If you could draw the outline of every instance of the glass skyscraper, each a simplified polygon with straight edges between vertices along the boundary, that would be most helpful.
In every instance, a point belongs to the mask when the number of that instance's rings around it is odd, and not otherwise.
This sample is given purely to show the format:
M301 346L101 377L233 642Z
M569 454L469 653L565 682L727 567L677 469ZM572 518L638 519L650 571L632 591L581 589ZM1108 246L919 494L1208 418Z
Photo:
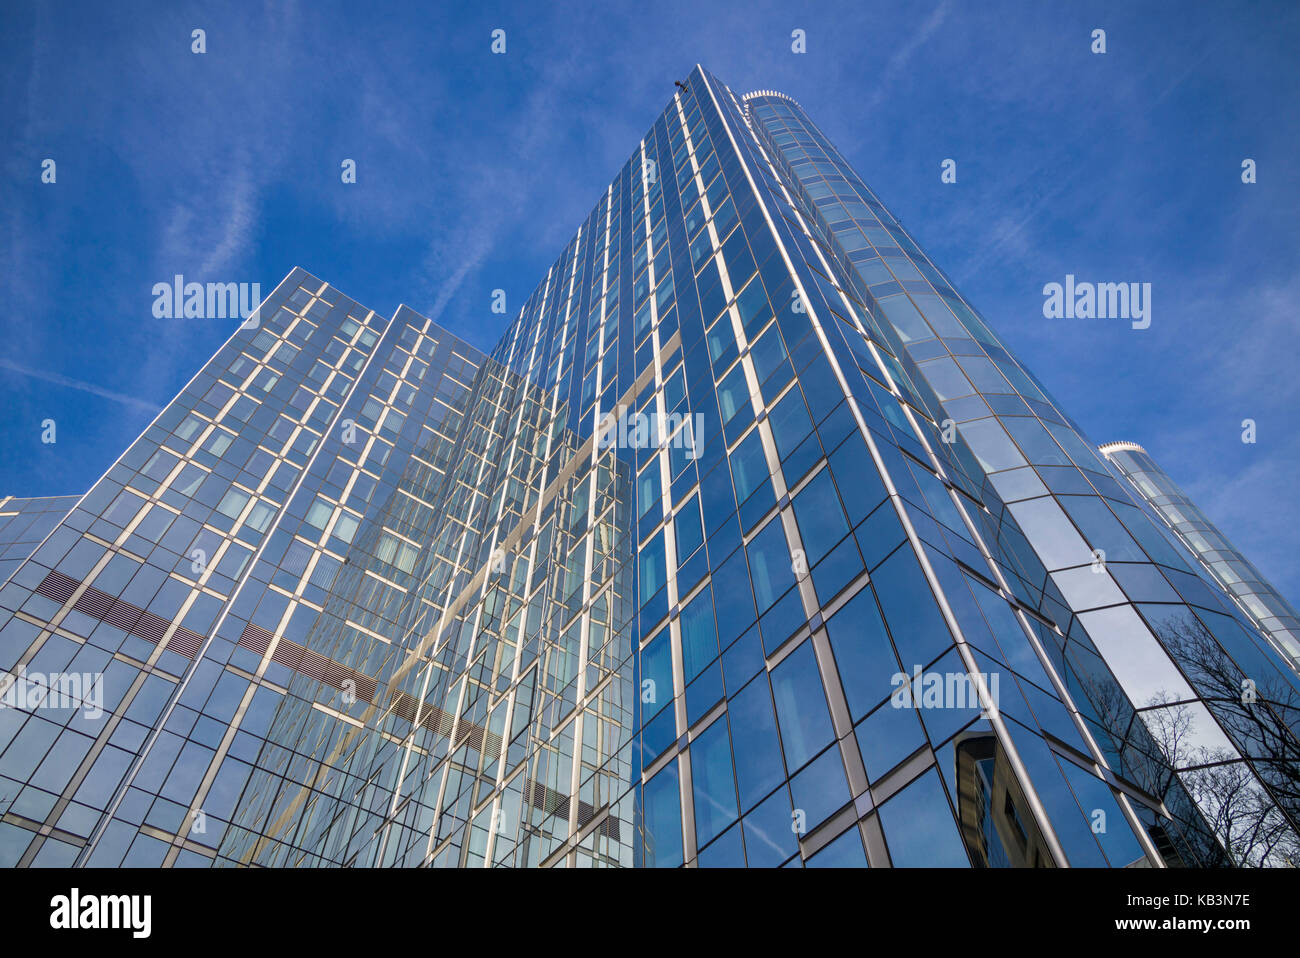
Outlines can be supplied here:
M1297 857L1300 677L1162 518L1092 444L909 236L792 98L767 90L740 96L697 67L668 103L488 356L404 306L388 320L296 268L83 498L14 501L14 532L0 526L8 578L0 592L0 665L12 679L0 717L0 861L7 865L538 866L1283 866Z
M1281 654L1295 667L1300 667L1300 615L1234 546L1156 463L1142 446L1128 442L1113 442L1101 446L1100 450L1140 496L1169 527L1176 537L1199 561L1204 572L1232 597Z

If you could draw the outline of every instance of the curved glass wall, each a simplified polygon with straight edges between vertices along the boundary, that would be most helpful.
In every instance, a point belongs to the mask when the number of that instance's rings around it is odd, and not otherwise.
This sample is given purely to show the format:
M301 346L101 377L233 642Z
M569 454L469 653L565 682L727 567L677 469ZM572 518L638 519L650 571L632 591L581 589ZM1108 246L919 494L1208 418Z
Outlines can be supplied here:
M1180 542L1196 557L1201 567L1223 590L1236 599L1241 609L1295 668L1300 668L1300 615L1232 544L1156 463L1145 449L1133 443L1115 442L1101 446L1100 450L1139 495L1168 526Z

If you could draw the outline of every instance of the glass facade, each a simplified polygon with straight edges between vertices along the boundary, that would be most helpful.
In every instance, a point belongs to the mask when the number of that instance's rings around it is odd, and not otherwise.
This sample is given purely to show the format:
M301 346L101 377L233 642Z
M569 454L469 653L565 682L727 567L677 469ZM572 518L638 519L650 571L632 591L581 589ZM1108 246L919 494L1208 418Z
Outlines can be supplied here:
M22 560L0 592L0 667L18 672L102 676L99 708L26 702L0 709L0 861L8 865L1141 867L1285 864L1297 850L1297 676L1171 531L1142 508L1076 426L914 242L792 99L766 90L740 97L698 67L644 136L489 356L402 306L389 321L295 269L113 467Z
M1300 668L1300 614L1226 538L1160 467L1143 447L1130 442L1112 442L1099 447L1101 452L1138 495L1172 531L1178 540L1196 557L1205 573L1236 601L1238 606L1272 642L1276 650L1296 668Z
M0 497L0 584L4 583L17 568L56 527L78 501L79 496L30 498Z

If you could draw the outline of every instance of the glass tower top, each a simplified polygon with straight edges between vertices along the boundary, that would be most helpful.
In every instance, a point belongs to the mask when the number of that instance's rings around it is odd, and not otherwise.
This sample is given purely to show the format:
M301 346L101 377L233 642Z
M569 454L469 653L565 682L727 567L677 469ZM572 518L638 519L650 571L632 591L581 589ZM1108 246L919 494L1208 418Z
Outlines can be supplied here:
M1204 572L1228 594L1273 644L1276 650L1295 667L1300 667L1300 615L1232 544L1159 466L1142 446L1128 442L1112 442L1101 446L1100 450L1140 497L1173 532L1177 540L1195 556Z

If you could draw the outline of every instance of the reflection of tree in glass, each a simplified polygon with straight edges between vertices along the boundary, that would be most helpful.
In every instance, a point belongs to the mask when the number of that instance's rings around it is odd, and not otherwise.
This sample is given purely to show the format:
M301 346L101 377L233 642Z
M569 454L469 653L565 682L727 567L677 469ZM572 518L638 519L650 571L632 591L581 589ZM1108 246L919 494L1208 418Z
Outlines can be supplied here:
M1248 676L1236 665L1205 626L1189 613L1164 621L1155 632L1233 742L1254 761L1254 772L1234 749L1196 742L1195 712L1186 704L1174 704L1174 697L1165 692L1154 696L1145 706L1164 706L1143 712L1144 723L1169 762L1180 771L1178 776L1234 861L1243 866L1300 865L1300 842L1294 822L1300 807L1300 744L1293 727L1300 719L1300 705L1294 688L1277 672L1264 676Z
M1166 863L1221 867L1231 865L1220 842L1215 838L1193 799L1143 722L1139 720L1132 704L1106 669L1081 672L1080 683L1086 695L1075 701L1083 708L1091 707L1091 715L1098 724L1092 728L1099 745L1116 771L1164 804L1172 818L1173 833L1187 843L1188 849L1174 848L1172 857L1166 853ZM1086 657L1077 664L1087 664Z
M1195 718L1185 703L1143 713L1144 721L1157 743L1176 766L1182 769L1179 777L1214 832L1236 863L1245 866L1287 865L1300 860L1300 844L1289 824L1248 766L1234 751L1223 747L1213 748L1191 741ZM1167 698L1162 694L1153 697L1148 705L1163 705Z

